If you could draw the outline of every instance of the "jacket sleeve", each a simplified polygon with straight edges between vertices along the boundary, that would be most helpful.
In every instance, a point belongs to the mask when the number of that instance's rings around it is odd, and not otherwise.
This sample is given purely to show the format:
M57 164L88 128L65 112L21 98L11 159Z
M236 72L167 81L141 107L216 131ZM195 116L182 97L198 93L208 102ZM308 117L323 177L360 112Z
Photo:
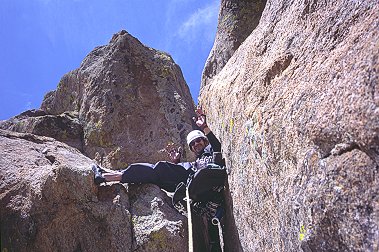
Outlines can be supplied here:
M221 144L219 140L217 138L213 133L212 131L210 132L206 135L209 141L209 142L211 145L214 152L221 152Z

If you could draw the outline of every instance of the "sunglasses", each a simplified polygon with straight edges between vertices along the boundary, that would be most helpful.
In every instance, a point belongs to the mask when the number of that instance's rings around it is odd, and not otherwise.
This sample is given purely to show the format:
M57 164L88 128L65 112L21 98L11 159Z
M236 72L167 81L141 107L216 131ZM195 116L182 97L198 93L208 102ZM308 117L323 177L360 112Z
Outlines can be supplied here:
M204 139L200 138L198 138L194 139L194 140L190 142L190 147L194 146L196 142L197 143L199 143Z

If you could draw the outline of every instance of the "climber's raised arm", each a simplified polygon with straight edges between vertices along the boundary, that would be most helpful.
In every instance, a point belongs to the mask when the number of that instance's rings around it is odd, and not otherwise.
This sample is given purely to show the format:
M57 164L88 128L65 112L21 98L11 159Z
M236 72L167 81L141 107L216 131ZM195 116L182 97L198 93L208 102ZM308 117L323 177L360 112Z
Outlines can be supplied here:
M207 124L206 117L201 107L202 106L198 106L196 110L197 117L194 117L193 119L196 124L204 133L208 139L209 142L214 152L221 152L221 143L213 133Z

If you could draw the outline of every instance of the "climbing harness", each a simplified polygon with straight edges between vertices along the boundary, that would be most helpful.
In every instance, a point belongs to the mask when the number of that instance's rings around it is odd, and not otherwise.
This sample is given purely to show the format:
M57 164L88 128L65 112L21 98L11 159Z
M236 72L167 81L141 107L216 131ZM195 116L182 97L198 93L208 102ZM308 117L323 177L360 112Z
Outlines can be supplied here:
M181 182L176 189L172 201L175 208L180 211L183 211L182 200L186 197L187 204L189 243L189 251L193 252L192 214L192 210L196 214L206 217L213 225L218 226L218 232L219 234L221 251L223 251L223 245L224 247L222 226L220 221L224 214L222 190L224 189L224 182L227 176L225 168L212 163L207 165L207 168L199 170L189 177L187 184Z

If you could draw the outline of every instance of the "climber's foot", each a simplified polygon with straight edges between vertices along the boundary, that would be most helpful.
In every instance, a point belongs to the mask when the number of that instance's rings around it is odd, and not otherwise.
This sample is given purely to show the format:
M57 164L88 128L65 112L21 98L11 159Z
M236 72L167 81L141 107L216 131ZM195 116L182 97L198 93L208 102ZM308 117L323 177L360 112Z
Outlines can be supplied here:
M101 183L106 182L104 176L103 178L102 172L104 172L104 170L95 164L94 163L91 167L93 172L94 172L94 182L96 185L100 185Z

